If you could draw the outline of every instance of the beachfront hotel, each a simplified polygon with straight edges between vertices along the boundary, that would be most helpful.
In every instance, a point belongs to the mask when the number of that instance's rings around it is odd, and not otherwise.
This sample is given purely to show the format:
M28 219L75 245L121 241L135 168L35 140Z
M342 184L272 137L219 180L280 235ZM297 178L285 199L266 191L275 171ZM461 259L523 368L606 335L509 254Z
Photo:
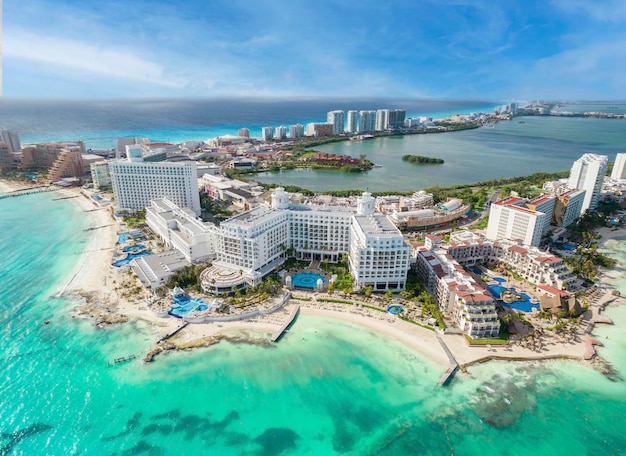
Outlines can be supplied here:
M200 215L201 209L198 188L196 163L192 161L178 162L143 162L141 145L127 147L127 158L107 162L114 196L115 207L117 211L128 210L134 211L143 209L149 206L152 199L167 198L179 207L190 208L196 215Z
M349 262L350 270L358 289L370 287L376 291L400 291L405 289L406 283L406 278L409 267L410 246L406 245L402 235L398 229L387 216L375 213L375 199L367 192L357 199L357 212L352 217L350 228L350 239Z
M568 182L568 188L573 189L585 190L585 195L582 210L583 213L589 209L594 209L597 205L601 195L602 186L608 165L608 157L605 155L587 154L575 161L571 169Z
M416 248L413 252L415 258L417 272L423 279L427 289L433 295L438 306L444 313L453 318L457 325L468 335L474 338L497 337L500 328L495 308L495 301L465 268L483 262L500 262L527 281L536 285L540 289L560 290L571 287L576 278L561 258L532 246L523 245L518 241L503 239L492 241L479 233L468 231L458 231L451 234L449 243L443 242L441 236L431 235L426 236L425 244Z
M529 282L536 284L545 284L560 289L570 287L576 278L561 258L537 247L522 244L519 240L501 239L493 241L478 232L466 231L451 232L449 243L445 243L433 236L427 236L425 245L427 249L438 247L462 266L469 266L484 262L500 262Z
M500 325L495 305L495 301L485 289L452 257L436 242L429 245L418 248L415 254L418 274L423 278L427 289L434 297L436 303L443 313L452 318L463 332L473 338L488 338L499 337ZM434 239L427 237L427 241Z
M507 238L521 240L523 244L536 246L540 244L543 234L549 226L554 208L556 199L554 195L543 194L539 197L529 201L523 198L515 197L509 197L498 201L491 205L486 236L492 240Z
M188 262L195 263L216 258L216 245L220 230L213 223L203 222L197 218L195 213L190 208L181 208L166 198L152 200L150 206L146 208L146 222L155 234L162 240L164 244L177 250L182 254Z
M410 247L405 244L401 233L386 216L374 213L374 199L367 192L357 199L357 208L341 206L321 206L290 203L289 196L283 188L276 188L271 197L271 207L260 206L228 219L220 224L216 247L216 259L204 275L212 279L202 281L203 290L210 292L228 292L245 284L255 286L268 274L282 264L286 258L292 256L301 260L339 262L343 255L348 255L349 266L357 288L368 287L381 291L401 291L405 289L407 272L409 268ZM238 277L220 288L217 282L220 277Z

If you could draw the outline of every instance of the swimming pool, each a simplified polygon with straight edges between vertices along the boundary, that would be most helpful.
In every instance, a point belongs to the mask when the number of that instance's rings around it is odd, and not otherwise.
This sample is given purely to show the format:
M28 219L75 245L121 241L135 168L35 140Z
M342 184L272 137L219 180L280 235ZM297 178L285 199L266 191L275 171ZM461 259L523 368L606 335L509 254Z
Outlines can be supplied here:
M404 311L404 307L399 305L390 305L387 309L388 312L394 315L398 315Z
M298 288L315 289L320 278L325 285L327 281L323 276L317 273L313 272L300 272L302 273L295 274L292 278L292 285Z
M118 242L121 243L127 242L127 241L132 239L134 240L138 240L143 238L143 234L139 231L135 231L131 232L124 232L119 234L118 237Z
M193 311L201 311L208 310L209 306L200 298L192 298L186 296L182 297L179 297L175 299L171 309L168 313L173 316L177 318L181 318Z
M142 244L137 244L133 246L126 246L121 249L125 252L140 252L145 250L146 248L146 246Z
M507 288L500 285L491 284L486 287L489 292L502 306L525 312L531 312L535 309L538 309L540 307L538 303L531 302L529 294L523 293L519 293L519 296L523 299L521 300L515 301L508 303L500 299L503 292L507 291L511 291L516 292L516 288Z
M113 263L112 262L112 266L117 267L119 267L127 265L134 259L140 257L153 254L151 253L153 252L142 251L144 252L134 253L128 253L126 257L126 258L117 261Z

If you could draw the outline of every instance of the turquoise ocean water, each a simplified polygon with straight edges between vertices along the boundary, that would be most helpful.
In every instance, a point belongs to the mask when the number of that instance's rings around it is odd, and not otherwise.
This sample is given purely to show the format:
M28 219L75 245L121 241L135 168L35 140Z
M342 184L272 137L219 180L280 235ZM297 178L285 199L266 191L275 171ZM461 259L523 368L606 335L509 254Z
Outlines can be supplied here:
M191 454L228 455L394 455L571 454L618 455L626 452L623 417L626 412L626 382L613 382L591 368L575 362L516 363L491 361L458 375L448 389L435 386L446 366L438 366L396 342L359 327L327 319L302 317L277 346L220 344L211 348L162 356L149 365L135 361L109 368L106 363L118 357L146 353L155 339L148 325L137 322L99 330L88 321L71 318L71 309L77 301L55 297L71 277L94 232L82 232L91 222L70 200L54 201L49 193L0 200L0 455L148 455ZM228 123L220 103L194 104L108 102L84 104L7 103L0 100L3 127L17 129L22 137L39 140L90 139L92 147L111 147L110 138L148 133L156 140L167 140L167 132L183 136L196 128L213 133L224 127L275 124L271 120L284 113L276 124L319 119L325 110L362 106L327 102L300 106L242 104L230 110ZM474 177L473 162L480 161L489 168L499 153L524 158L542 171L554 171L553 158L562 170L584 152L612 153L624 150L623 123L613 122L575 124L586 119L567 119L546 128L524 129L524 124L511 123L473 137L432 135L444 142L438 150L465 148L467 179ZM598 327L594 334L606 345L599 350L624 379L626 375L626 342L623 337L626 305L622 304L605 312L619 324ZM414 113L472 110L471 104L414 106ZM626 265L626 241L610 243L610 253ZM626 279L615 282L618 289L626 294ZM361 103L363 108L381 106L376 100Z
M33 455L145 455L194 454L227 455L329 455L484 454L623 454L626 450L622 419L626 410L626 383L612 382L599 373L575 362L520 363L492 362L471 368L467 374L459 374L448 389L435 386L445 366L438 366L396 342L360 327L323 318L301 317L279 345L267 346L222 343L212 348L167 355L150 364L131 362L113 367L106 366L115 357L146 353L154 338L149 328L138 322L100 330L87 321L72 319L70 310L76 301L54 297L70 278L90 235L81 230L90 225L86 215L68 201L53 201L49 193L0 200L0 348L0 434L0 454ZM626 343L621 336L626 319L625 305L607 311L620 325L599 328L595 334L608 346L600 350L624 376L626 372ZM626 243L618 242L611 247L619 259L626 261ZM626 293L626 281L617 284Z

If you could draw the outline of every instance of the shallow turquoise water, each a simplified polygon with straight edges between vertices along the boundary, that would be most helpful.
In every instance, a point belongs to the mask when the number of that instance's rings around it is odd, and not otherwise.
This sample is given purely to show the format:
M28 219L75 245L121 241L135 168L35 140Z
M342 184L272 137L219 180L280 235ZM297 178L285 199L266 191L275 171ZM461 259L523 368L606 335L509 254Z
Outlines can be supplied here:
M301 316L279 344L268 346L223 343L207 349L165 355L150 364L132 362L107 368L113 358L147 352L154 337L147 326L138 322L97 330L90 322L71 318L72 301L53 297L70 277L91 232L81 231L90 225L83 214L68 201L52 201L48 194L0 200L0 252L2 260L0 267L0 373L0 453L27 455L109 454L322 455L345 454L358 455L453 454L464 455L501 454L622 454L626 448L622 426L626 403L625 382L611 382L597 372L575 362L524 363L493 362L471 368L467 374L459 374L448 389L435 387L446 366L435 365L397 342L357 326L327 319ZM626 344L620 334L624 325L599 328L596 335L608 345L601 349L623 376L626 371ZM626 322L626 310L623 305L608 311L617 321Z

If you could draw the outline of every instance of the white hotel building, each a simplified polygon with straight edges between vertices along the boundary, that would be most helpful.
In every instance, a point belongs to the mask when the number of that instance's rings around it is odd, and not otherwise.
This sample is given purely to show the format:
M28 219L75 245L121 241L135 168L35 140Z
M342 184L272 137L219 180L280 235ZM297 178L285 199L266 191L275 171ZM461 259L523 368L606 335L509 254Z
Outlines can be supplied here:
M349 260L350 270L358 288L364 288L369 286L378 291L385 290L401 291L406 287L406 278L409 267L410 246L406 245L402 235L396 227L387 216L374 213L375 199L368 193L364 193L357 201L357 213L352 218L350 228L350 241Z
M216 258L216 247L220 232L219 228L213 224L199 220L191 209L179 207L170 200L164 198L151 201L150 207L146 208L146 222L156 235L160 237L166 246L174 248L180 252L188 262L195 263Z
M129 155L127 159L121 159L108 162L109 171L116 210L141 210L151 205L150 201L154 199L167 198L178 206L190 208L196 215L200 215L201 211L197 178L196 163L192 161L178 162L143 162L142 158L134 155L132 151L128 151Z
M357 287L372 286L375 290L384 291L390 290L399 291L404 290L409 263L410 247L404 244L402 234L385 215L374 213L374 200L368 192L359 198L356 215L353 208L335 206L291 205L288 194L281 188L277 188L272 195L272 207L257 207L221 223L216 252L217 258L212 265L240 272L248 284L255 285L266 275L284 262L286 257L293 256L301 259L339 261L343 254L349 254L350 269Z
M583 154L583 156L575 161L571 169L567 186L571 189L585 190L585 194L582 209L583 213L589 209L594 209L598 204L601 194L602 186L608 166L608 156L604 155L590 154Z
M543 233L549 226L556 199L554 195L543 195L539 198L530 201L517 197L508 197L491 205L486 235L488 239L494 240L506 238L521 240L523 244L536 246L540 244Z

